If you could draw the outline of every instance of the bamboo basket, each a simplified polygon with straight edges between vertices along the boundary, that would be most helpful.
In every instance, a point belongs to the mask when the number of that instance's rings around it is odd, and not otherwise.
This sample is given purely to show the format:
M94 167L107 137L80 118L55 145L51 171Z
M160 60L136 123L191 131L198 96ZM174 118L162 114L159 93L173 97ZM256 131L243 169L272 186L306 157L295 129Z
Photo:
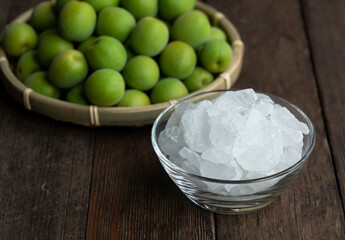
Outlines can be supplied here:
M0 47L0 66L5 76L4 81L5 88L11 96L28 110L42 114L56 120L64 121L89 126L140 126L152 124L161 111L177 101L178 99L167 102L141 107L100 107L92 105L88 106L71 103L61 100L50 98L35 92L25 86L15 75L11 68L10 63L3 49ZM244 53L244 45L236 28L222 13L203 3L197 1L196 8L207 14L213 26L217 26L224 30L232 47L233 53L233 59L226 71L219 75L212 83L205 87L188 95L188 96L205 91L209 91L219 89L230 89L236 81L239 76L241 70ZM25 12L16 18L13 22L24 22L28 21L34 9L30 9Z

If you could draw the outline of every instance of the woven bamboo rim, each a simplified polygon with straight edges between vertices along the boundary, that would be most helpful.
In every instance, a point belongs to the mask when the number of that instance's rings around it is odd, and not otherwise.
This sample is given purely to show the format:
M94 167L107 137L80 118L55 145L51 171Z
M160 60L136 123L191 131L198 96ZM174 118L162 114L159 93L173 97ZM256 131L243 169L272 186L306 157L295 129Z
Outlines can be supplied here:
M0 46L0 66L5 76L4 83L5 87L10 95L27 109L44 115L53 119L89 126L140 126L152 124L161 111L177 101L178 99L167 102L141 107L108 107L86 106L72 103L47 97L37 93L26 87L15 75L11 69L9 62L3 49ZM209 91L219 89L230 89L236 81L240 73L244 54L244 45L237 30L233 24L227 19L225 15L204 3L197 2L196 8L206 13L209 17L213 25L222 28L226 33L233 50L233 59L226 71L221 74L210 84L202 89L189 94L188 96L205 91ZM25 12L12 21L14 22L27 22L31 15L32 9Z

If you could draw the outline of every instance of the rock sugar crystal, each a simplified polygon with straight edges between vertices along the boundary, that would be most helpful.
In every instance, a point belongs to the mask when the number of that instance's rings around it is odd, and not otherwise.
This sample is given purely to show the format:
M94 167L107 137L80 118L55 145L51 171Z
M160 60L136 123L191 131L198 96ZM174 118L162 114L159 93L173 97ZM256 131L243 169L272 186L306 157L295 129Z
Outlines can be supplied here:
M256 93L250 89L235 91L228 91L212 100L204 100L198 103L183 102L176 109L169 119L164 130L160 133L158 141L162 151L173 163L187 171L195 174L210 178L226 180L245 180L263 177L277 173L293 165L301 159L303 143L303 134L309 134L309 128L305 123L301 122L286 108L276 103L267 95ZM226 189L231 192L231 187Z

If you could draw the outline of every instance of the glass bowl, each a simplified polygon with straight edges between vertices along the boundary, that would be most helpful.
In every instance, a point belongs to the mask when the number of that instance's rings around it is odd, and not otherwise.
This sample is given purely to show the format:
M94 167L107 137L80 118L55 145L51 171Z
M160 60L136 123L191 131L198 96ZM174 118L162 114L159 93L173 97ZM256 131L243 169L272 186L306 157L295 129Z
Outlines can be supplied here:
M166 124L169 118L178 106L187 101L195 103L207 99L212 99L229 90L217 90L197 94L183 99L164 110L154 122L151 134L152 144L160 162L169 176L183 193L193 202L197 205L209 211L221 214L239 215L244 214L261 209L268 205L281 194L299 173L306 162L312 151L315 143L315 133L313 125L310 120L299 108L285 100L275 96L266 93L274 102L286 108L300 121L306 124L309 129L309 134L303 136L303 142L302 157L293 165L284 170L269 176L246 180L231 180L215 179L202 176L194 172L183 169L167 158L161 150L158 140L160 132L164 130ZM233 189L229 191L214 191L214 189L225 189Z

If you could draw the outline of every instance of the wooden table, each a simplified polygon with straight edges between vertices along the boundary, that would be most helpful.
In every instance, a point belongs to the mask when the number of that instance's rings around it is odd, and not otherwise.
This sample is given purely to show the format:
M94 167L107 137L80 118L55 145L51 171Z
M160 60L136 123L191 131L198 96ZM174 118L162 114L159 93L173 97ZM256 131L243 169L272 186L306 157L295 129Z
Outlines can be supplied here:
M151 126L138 128L120 127L90 128L57 121L29 111L11 99L0 83L0 239L207 239L345 239L344 207L345 199L345 46L345 1L337 0L209 0L204 1L223 12L238 28L246 47L243 70L235 88L251 88L283 97L300 107L311 119L315 126L317 135L316 146L305 168L288 189L272 204L256 213L240 216L227 216L210 213L196 206L183 195L164 172L151 146L150 137ZM0 0L0 28L26 9L41 1Z

